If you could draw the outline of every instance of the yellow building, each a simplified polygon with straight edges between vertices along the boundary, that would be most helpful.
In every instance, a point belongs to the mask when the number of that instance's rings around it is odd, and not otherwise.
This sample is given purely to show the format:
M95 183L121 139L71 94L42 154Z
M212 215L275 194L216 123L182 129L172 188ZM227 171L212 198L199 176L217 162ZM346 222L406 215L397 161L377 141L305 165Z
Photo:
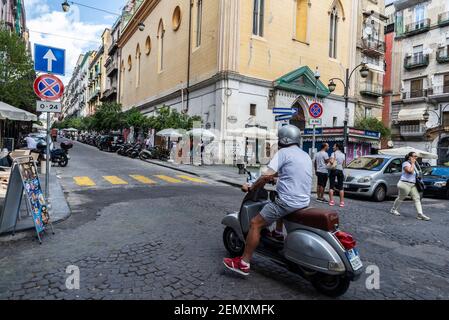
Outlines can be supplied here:
M358 0L174 0L150 0L132 1L128 5L128 16L122 23L122 33L118 44L121 51L119 100L126 109L136 106L145 114L151 114L159 107L166 105L189 114L202 115L204 128L220 130L220 141L228 141L228 131L251 126L257 126L275 130L281 122L275 123L273 107L298 108L300 112L290 121L302 129L310 128L308 106L314 99L315 91L324 107L323 127L343 126L345 111L343 99L343 88L340 84L332 95L326 87L330 79L335 77L344 78L346 68L353 68L356 64L357 20ZM350 100L348 120L351 126L354 121L355 100ZM321 77L316 86L314 72L317 67ZM220 149L226 148L226 142L222 142Z
M89 66L89 76L88 80L87 103L88 108L87 115L91 115L95 113L97 108L101 103L104 94L108 88L107 83L108 79L106 75L106 70L105 63L108 58L108 50L111 45L112 41L111 36L110 29L105 29L102 35L102 43L100 47L96 52Z

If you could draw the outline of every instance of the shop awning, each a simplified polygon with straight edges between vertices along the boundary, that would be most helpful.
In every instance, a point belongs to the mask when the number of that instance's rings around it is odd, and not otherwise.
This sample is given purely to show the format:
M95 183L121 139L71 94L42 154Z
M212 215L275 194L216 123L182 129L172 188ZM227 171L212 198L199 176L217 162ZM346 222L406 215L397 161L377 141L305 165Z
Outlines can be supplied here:
M426 112L426 107L412 108L407 108L409 107L401 109L398 115L398 121L421 121L425 120L424 116L425 110Z
M5 103L0 101L0 119L2 120L6 119L16 121L37 121L37 116L24 110L17 108Z

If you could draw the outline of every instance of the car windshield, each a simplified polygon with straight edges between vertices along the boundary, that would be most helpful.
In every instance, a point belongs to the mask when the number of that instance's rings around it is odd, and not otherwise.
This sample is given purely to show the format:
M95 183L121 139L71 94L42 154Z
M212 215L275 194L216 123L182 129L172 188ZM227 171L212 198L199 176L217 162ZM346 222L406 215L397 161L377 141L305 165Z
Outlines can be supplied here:
M382 169L388 160L389 159L378 157L380 158L374 157L361 157L352 161L352 162L346 167L350 169L365 170L374 171L378 171L382 170Z
M445 168L441 167L435 168L430 167L428 168L423 169L423 175L426 176L440 176L449 177L449 167Z

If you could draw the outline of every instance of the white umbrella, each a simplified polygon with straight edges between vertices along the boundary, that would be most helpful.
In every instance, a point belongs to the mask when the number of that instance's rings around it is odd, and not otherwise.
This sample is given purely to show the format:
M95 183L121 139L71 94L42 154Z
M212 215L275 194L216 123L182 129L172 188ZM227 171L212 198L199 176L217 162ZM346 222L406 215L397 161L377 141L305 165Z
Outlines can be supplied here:
M274 131L265 129L264 128L254 127L250 127L248 128L242 129L238 129L230 130L231 135L235 135L240 136L238 135L252 139L273 139L273 140L277 139L277 135Z
M206 129L199 128L195 128L195 129L188 131L187 134L190 135L197 137L201 137L207 139L215 139L216 137L216 135L212 132Z
M410 153L413 152L417 154L419 158L428 159L438 159L438 155L417 149L412 147L407 146L405 147L397 148L393 149L389 149L379 150L380 154L396 156L405 156Z
M74 132L78 132L78 129L73 128L69 128L67 129L62 129L65 131Z
M24 110L17 108L5 103L0 101L0 119L7 119L15 121L37 121L37 116Z
M157 136L172 138L179 138L183 136L183 135L180 131L175 129L169 128L170 129L165 129L156 133Z

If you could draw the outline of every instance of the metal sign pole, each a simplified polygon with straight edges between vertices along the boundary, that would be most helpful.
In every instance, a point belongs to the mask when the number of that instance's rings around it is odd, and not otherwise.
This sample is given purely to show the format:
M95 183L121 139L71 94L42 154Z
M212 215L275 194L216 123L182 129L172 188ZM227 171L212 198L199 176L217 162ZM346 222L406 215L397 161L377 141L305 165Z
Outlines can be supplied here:
M50 114L51 113L47 112L47 140L46 159L46 167L45 186L45 196L47 200L49 197L49 180L50 160L50 145L51 141L50 136Z

